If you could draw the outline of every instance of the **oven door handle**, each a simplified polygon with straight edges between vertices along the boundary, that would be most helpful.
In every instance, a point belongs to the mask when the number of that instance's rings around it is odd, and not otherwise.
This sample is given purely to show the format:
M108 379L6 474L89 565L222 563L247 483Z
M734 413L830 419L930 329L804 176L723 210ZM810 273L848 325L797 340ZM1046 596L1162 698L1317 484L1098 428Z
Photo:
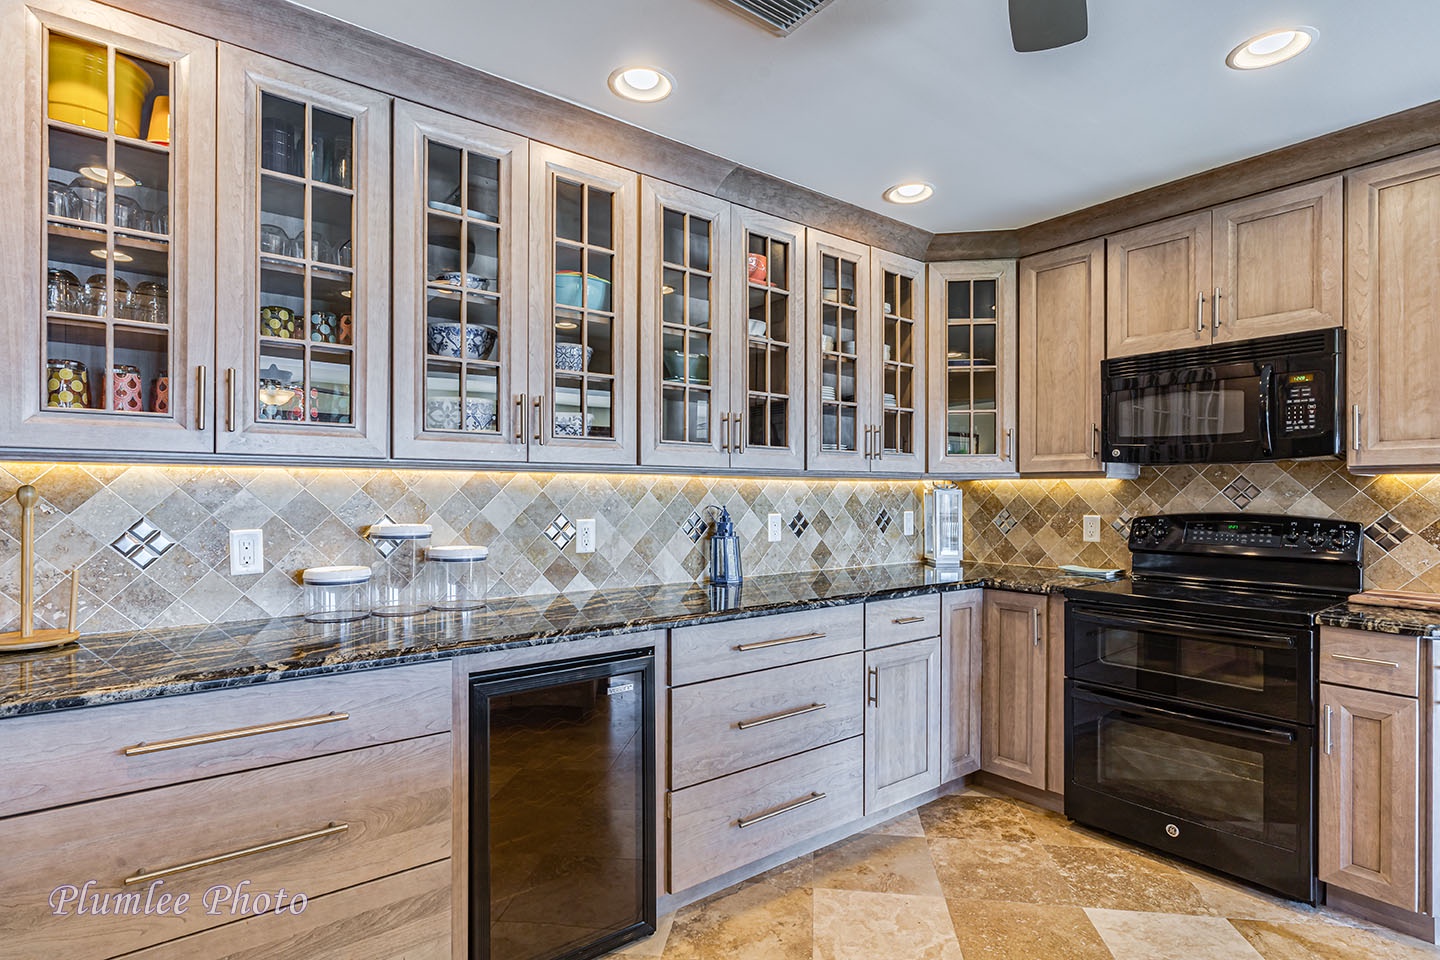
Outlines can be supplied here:
M1166 622L1133 616L1128 614L1113 616L1091 609L1075 610L1076 616L1091 615L1102 627L1111 629L1133 627L1181 635L1218 643L1241 644L1265 648L1292 650L1296 647L1295 639L1226 626L1205 627L1191 627L1180 623Z
M1239 732L1258 738L1285 743L1292 743L1296 740L1294 733L1288 731L1256 726L1238 722L1197 716L1180 711L1172 710L1103 695L1087 689L1081 690L1077 689L1076 694L1088 699L1136 713L1156 715L1198 725Z

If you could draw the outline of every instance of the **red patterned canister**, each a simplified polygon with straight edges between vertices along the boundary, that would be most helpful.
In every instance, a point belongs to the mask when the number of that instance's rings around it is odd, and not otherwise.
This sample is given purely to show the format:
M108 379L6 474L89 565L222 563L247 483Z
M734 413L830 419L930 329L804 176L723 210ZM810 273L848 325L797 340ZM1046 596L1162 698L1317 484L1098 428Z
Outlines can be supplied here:
M167 374L162 374L152 382L152 400L151 411L158 413L169 413L169 379Z
M112 410L119 412L137 412L144 410L142 380L139 368L129 365L115 365L112 370L111 385Z

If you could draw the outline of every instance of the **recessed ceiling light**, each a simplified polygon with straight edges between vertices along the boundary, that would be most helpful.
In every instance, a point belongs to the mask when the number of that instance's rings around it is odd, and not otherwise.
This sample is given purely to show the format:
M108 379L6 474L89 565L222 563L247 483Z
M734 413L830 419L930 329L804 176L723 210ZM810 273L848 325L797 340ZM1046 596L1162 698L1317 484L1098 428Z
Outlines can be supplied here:
M620 67L611 73L608 80L611 90L617 95L625 99L640 102L656 102L669 96L674 86L674 80L668 73L655 67L641 66Z
M1227 65L1236 70L1258 69L1275 65L1295 57L1308 48L1319 34L1314 27L1298 26L1266 32L1251 38L1234 48L1226 58Z
M934 187L931 183L917 181L897 184L884 191L883 199L889 202L900 204L912 204L921 202L930 198L934 192Z

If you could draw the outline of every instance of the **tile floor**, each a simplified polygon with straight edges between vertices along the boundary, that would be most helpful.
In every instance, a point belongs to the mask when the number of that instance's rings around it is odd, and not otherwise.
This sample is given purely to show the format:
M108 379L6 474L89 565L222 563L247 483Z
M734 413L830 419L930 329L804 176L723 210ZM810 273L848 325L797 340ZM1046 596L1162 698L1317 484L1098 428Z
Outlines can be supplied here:
M973 789L947 797L663 917L656 936L621 951L624 956L687 960L1144 960L1413 960L1440 958L1440 949L1337 913L1276 899L1107 839L1024 802Z

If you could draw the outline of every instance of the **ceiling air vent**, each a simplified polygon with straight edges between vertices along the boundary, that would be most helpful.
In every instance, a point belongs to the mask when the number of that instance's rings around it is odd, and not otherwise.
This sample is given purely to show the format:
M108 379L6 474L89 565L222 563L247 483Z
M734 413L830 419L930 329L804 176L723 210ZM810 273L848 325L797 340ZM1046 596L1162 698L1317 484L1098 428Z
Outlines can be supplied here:
M828 5L833 0L715 0L722 5L737 10L748 19L758 23L779 36L788 35L822 8Z

